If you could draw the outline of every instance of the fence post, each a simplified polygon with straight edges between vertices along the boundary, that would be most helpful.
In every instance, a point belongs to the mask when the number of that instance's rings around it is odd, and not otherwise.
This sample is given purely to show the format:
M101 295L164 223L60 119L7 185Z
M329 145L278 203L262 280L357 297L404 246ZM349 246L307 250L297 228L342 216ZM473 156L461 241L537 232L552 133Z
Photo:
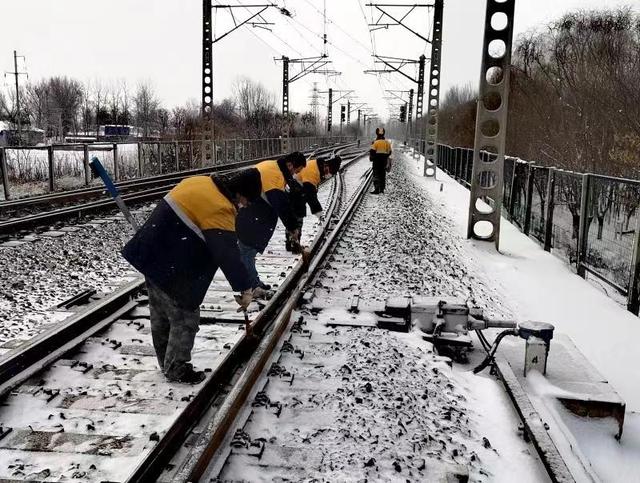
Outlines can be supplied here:
M227 163L229 162L228 153L228 146L226 138L223 142L224 144L224 162Z
M552 245L553 227L553 216L555 197L555 175L556 171L555 168L550 167L548 170L547 191L547 210L545 224L545 228L544 251L550 251Z
M179 171L180 171L179 160L179 145L177 141L174 141L175 158L175 162L176 172Z
M509 220L512 221L514 216L513 214L515 205L514 192L515 183L517 179L517 168L518 162L516 158L512 158L513 160L512 176L510 189L509 196L509 207L508 212L509 216Z
M525 202L525 217L523 231L525 235L529 235L530 229L531 220L532 200L532 196L534 177L534 171L532 163L527 163L527 182Z
M189 141L188 150L188 169L192 169L193 167L193 140Z
M142 143L138 141L137 146L137 153L138 171L138 175L139 177L143 177L143 164Z
M639 314L640 308L640 217L636 217L636 223L633 256L630 271L627 302L627 310L637 315Z
M85 186L89 186L91 181L89 161L89 149L87 144L83 144L83 160L85 180Z
M586 271L584 265L586 260L588 245L588 226L589 228L588 218L589 214L590 174L582 174L582 186L580 208L580 221L577 252L577 272L581 277L586 278Z
M2 172L2 181L4 192L4 196L5 200L10 200L10 192L7 167L6 156L5 148L0 148L0 168Z
M47 147L48 159L49 182L49 192L53 192L55 188L54 173L54 148L52 144Z
M113 166L114 164L113 171L114 181L118 181L119 177L118 156L118 147L117 143L113 143Z
M157 154L159 165L159 174L162 174L163 170L162 161L162 145L159 141L157 144L157 149L158 153Z

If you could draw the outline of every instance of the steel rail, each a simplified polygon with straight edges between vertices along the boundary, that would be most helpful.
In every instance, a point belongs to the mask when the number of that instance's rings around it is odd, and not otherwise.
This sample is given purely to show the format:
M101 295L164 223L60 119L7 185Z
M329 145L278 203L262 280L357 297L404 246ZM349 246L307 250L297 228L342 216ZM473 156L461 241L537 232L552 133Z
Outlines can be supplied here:
M372 174L370 170L355 194L335 225L332 226L330 233L323 236L322 244L315 244L316 251L307 271L296 280L296 286L289 291L286 303L281 307L270 324L270 329L261 342L248 362L245 369L218 411L213 416L200 436L191 447L191 451L176 474L173 481L182 483L199 481L205 474L213 459L220 451L221 447L259 377L290 323L290 315L298 303L300 297L304 290L314 278L319 268L339 239L362 201L372 178ZM333 220L327 220L327 227L333 224Z
M144 282L143 278L137 278L103 299L96 302L83 311L72 316L48 330L35 337L25 344L6 354L0 358L0 397L4 396L19 384L33 375L67 352L73 349L124 314L134 307L135 303L131 302L132 298L143 288Z
M83 215L94 214L115 209L117 204L111 199L105 199L77 205L25 216L0 222L0 235L10 235L22 230L26 230L68 219L75 216L79 217ZM151 201L161 197L179 181L189 176L197 174L193 172L185 172L182 176L175 178L173 183L127 194L122 197L125 202L136 203ZM226 165L208 168L209 172L224 173L250 166L256 163L271 158L259 158ZM347 146L325 148L333 152L350 147L349 143Z
M26 380L79 346L89 338L94 336L134 308L136 304L132 299L144 288L144 279L140 277L93 304L82 311L72 316L0 358L0 397L5 396ZM257 344L256 336L261 337L278 310L279 306L285 303L291 288L300 277L304 271L300 261L283 283L270 303L259 313L252 326L254 337L241 339L229 352L203 389L181 414L179 424L174 424L145 460L150 466L144 469L143 476L132 481L152 481L145 476L151 471L162 471L168 457L173 455L172 451L183 442L190 422L196 421L210 405L212 398L219 390L226 377L230 377L238 363L248 358ZM331 217L327 217L323 228L317 236L313 251L317 250L317 241L323 238ZM338 204L338 197L332 195L329 209L333 212ZM355 158L343 166L348 166Z
M171 181L193 175L207 174L223 170L236 168L246 166L262 160L276 159L284 155L281 154L275 154L275 155L248 160L232 162L219 165L197 168L134 179L125 180L115 183L116 187L121 191L128 189L166 181ZM79 199L104 193L105 189L101 186L94 186L52 193L42 194L19 199L12 200L0 201L0 209L17 207L22 208L58 200L65 201L70 198L74 198ZM325 146L317 149L305 149L303 153L317 154L322 152L335 150L335 146ZM345 148L350 146L355 143L344 143L340 145Z
M305 269L301 259L293 268L290 274L267 305L250 325L250 335L243 334L212 373L200 390L181 413L158 443L141 462L127 482L145 482L156 481L164 470L168 461L177 451L195 424L202 418L224 386L229 383L239 365L249 360L277 316L290 299L298 281L304 276ZM335 177L334 194L321 230L316 236L310 250L312 258L318 252L333 222L333 214L339 206L339 197L335 192L340 190L341 182L339 177Z

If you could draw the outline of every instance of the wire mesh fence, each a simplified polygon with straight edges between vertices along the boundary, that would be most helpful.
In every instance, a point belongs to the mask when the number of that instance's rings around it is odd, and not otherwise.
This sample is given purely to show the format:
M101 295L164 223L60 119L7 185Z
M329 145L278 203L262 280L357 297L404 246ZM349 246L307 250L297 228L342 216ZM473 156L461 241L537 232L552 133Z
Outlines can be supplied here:
M583 277L594 276L610 285L627 297L627 308L637 314L640 307L640 233L639 229L640 181L564 170L546 166L538 166L533 163L505 156L504 167L503 215L526 234L542 244L544 248L568 263ZM438 148L438 166L466 187L470 186L473 158L473 149L459 148L440 144ZM496 156L491 153L481 152L479 156L486 157Z
M203 146L202 141L170 141L70 144L43 146L9 147L0 148L0 200L79 188L100 183L99 179L93 179L88 162L96 155L113 179L119 181L164 174L227 163L282 155L282 145L280 137L260 139L238 139L216 140L214 144L215 159L206 161L202 159ZM314 146L318 147L349 141L351 137L337 136L333 137L308 137L290 138L290 151L303 151Z

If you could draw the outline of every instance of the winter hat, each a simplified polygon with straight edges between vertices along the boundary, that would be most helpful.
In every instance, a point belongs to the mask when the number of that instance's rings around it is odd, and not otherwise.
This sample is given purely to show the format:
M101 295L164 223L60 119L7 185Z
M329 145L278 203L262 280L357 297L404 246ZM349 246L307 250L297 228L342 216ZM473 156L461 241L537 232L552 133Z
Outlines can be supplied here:
M303 153L297 151L288 154L282 158L281 158L285 163L290 162L293 164L294 168L306 167L306 158Z
M245 197L251 201L260 197L262 190L261 180L259 171L255 168L247 168L224 176L220 176L219 178L230 193L234 194L238 194Z

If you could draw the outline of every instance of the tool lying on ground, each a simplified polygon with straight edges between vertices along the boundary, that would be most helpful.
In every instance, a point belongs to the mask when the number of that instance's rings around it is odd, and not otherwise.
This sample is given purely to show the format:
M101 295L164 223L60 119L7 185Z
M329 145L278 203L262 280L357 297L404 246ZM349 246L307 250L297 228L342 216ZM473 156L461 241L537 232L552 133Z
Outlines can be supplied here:
M116 187L105 169L97 157L93 157L90 163L90 166L94 173L101 178L107 190L126 219L136 231L140 228L137 222L122 199Z

